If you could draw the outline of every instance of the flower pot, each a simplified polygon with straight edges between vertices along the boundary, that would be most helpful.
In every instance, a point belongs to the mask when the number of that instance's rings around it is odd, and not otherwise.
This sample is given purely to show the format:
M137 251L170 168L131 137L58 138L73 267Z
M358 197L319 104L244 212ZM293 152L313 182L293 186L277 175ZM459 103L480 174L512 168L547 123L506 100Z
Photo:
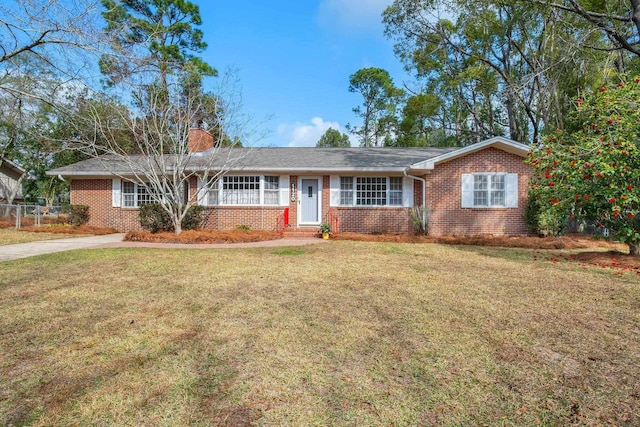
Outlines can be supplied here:
M329 233L327 232L323 232L322 234L322 238L326 240L329 239Z

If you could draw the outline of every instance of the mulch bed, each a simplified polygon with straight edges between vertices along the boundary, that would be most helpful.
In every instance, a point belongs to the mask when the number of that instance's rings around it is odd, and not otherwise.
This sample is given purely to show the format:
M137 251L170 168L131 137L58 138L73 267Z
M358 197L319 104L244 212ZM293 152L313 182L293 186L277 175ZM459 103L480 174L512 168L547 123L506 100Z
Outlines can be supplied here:
M371 235L351 233L341 233L331 237L336 240L350 240L384 242L411 243L432 243L458 245L469 245L491 247L507 247L546 250L555 250L600 249L595 251L583 251L569 255L561 253L546 253L536 252L533 256L533 261L550 261L555 263L563 261L579 262L584 268L588 265L616 269L624 271L634 271L640 275L640 257L628 255L628 247L623 244L581 235L569 235L556 238L550 237L522 236L445 236L441 237L394 235Z
M564 249L568 250L586 248L608 248L626 251L626 245L604 240L597 240L580 235L569 235L556 238L548 237L524 236L488 236L484 235L472 236L443 236L439 237L425 236L414 236L387 234L374 235L351 233L344 232L331 237L337 240L349 240L404 243L433 243L459 245L470 245L500 247L514 247L532 249Z
M68 235L104 235L118 233L116 229L90 226L86 225L76 226L65 224L49 224L51 225L31 226L20 228L19 231L39 233L70 234Z
M153 233L138 231L128 232L123 240L127 241L140 242L165 243L200 244L229 243L235 243L256 242L283 238L281 234L274 231L251 230L251 231L234 230L228 231L204 230L187 230L178 235L170 232L158 233Z

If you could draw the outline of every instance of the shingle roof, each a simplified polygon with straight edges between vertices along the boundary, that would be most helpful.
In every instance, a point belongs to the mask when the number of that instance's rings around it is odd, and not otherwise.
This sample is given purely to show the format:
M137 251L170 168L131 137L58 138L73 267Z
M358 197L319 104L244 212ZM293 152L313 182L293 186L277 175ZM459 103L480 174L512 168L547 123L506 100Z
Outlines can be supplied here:
M230 170L286 172L296 173L366 171L401 171L414 164L454 151L456 147L438 148L310 148L237 148L216 150L212 157L211 153L194 154L190 156L189 169L198 169L210 164L215 169L224 167ZM113 157L105 156L83 161L49 171L48 175L77 176L102 176L127 173L131 170L125 163ZM137 155L130 158L142 165L147 163L148 157ZM168 155L169 160L174 159Z

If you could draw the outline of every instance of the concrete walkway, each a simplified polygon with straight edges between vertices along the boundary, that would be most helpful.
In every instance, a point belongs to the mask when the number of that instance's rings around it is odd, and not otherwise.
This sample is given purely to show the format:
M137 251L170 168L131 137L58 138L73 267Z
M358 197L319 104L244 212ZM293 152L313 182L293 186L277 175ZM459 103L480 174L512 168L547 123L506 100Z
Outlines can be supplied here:
M125 233L98 236L80 237L48 240L0 246L0 262L44 254L79 249L103 248L138 247L153 248L198 249L239 248L260 247L297 246L303 245L323 243L328 241L317 238L288 238L256 242L225 244L173 244L163 243L129 242L123 241Z

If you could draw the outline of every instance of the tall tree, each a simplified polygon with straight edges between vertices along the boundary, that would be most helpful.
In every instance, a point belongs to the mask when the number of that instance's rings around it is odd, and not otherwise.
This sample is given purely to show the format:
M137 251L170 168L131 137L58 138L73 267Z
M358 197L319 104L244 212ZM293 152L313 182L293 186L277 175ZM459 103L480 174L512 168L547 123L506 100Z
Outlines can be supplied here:
M407 147L416 146L438 146L447 145L453 141L447 141L438 125L438 117L442 108L440 98L434 94L426 93L415 95L408 98L402 110L402 115L394 145Z
M631 53L636 56L640 56L640 0L596 1L561 0L556 1L542 0L532 0L536 3L553 8L561 12L575 17L587 23L596 30L600 32L611 42L612 50L623 50ZM600 47L585 43L583 47L600 49Z
M195 180L206 185L198 187L198 192L205 192L207 184L225 171L224 167L213 167L219 148L223 145L234 145L242 139L243 123L231 135L232 120L238 120L232 98L223 96L225 91L236 96L232 80L226 76L220 82L220 91L214 94L205 89L204 77L217 75L216 71L196 55L206 48L201 30L194 27L201 25L198 6L184 0L102 0L106 10L103 15L107 21L106 34L112 36L112 53L102 56L100 66L108 79L110 96L96 96L89 109L85 122L94 126L93 138L84 137L81 131L88 128L78 121L71 122L78 127L78 137L68 139L73 146L102 163L106 169L126 182L132 182L147 193L154 202L160 204L170 218L176 233L182 232L182 222L191 206L197 203L198 197L185 197L186 190ZM213 146L205 155L194 156L189 151L190 130L195 126L207 128L213 135ZM123 142L121 135L131 136L131 146ZM103 107L112 110L107 115L102 112Z
M558 84L564 76L590 75L589 70L596 70L603 66L601 62L572 49L577 39L581 38L602 45L602 40L588 29L577 25L567 32L559 23L559 15L552 10L532 2L506 2L498 0L463 0L443 1L397 0L383 13L387 36L396 40L396 52L407 68L415 70L417 76L423 83L425 93L437 94L441 100L442 128L466 144L497 135L507 135L515 140L526 142L535 141L546 126L556 127L569 104L568 100L576 94L577 88ZM588 55L603 57L607 54L592 52Z
M397 106L400 98L403 94L402 90L394 86L392 78L386 70L378 68L364 68L351 75L349 81L349 92L358 93L363 96L363 104L352 110L363 119L363 124L359 127L351 127L352 132L360 138L361 146L368 147L382 145L384 138L388 133L389 126L393 125Z
M60 115L64 110L63 97L60 88L63 84L52 69L48 68L48 61L44 60L42 55L27 50L11 59L13 73L9 73L2 80L2 90L0 90L0 162L6 157L21 166L24 172L8 195L8 202L12 203L20 187L29 176L35 176L46 167L49 159L62 149L60 145L46 136L55 124L55 117ZM71 91L70 87L66 89L67 93Z
M107 22L106 32L113 35L112 44L113 52L103 56L100 62L101 69L108 78L108 83L113 84L134 74L149 71L160 76L160 84L165 90L168 86L167 77L177 71L181 71L188 67L200 75L212 76L217 74L216 70L194 54L203 52L207 46L203 39L203 32L198 28L202 23L198 5L184 0L101 0L105 9L103 16Z
M331 147L350 147L350 143L348 135L344 134L337 130L330 127L321 137L317 142L315 147L322 147L326 148Z
M45 2L34 0L7 0L0 3L0 105L0 162L4 155L19 163L27 169L28 158L19 159L18 154L25 155L30 152L30 146L22 146L39 140L40 129L33 126L37 116L45 110L64 112L65 94L85 85L85 78L94 72L91 68L91 57L88 53L94 52L100 44L100 32L95 30L94 24L98 7L97 0L52 0Z

